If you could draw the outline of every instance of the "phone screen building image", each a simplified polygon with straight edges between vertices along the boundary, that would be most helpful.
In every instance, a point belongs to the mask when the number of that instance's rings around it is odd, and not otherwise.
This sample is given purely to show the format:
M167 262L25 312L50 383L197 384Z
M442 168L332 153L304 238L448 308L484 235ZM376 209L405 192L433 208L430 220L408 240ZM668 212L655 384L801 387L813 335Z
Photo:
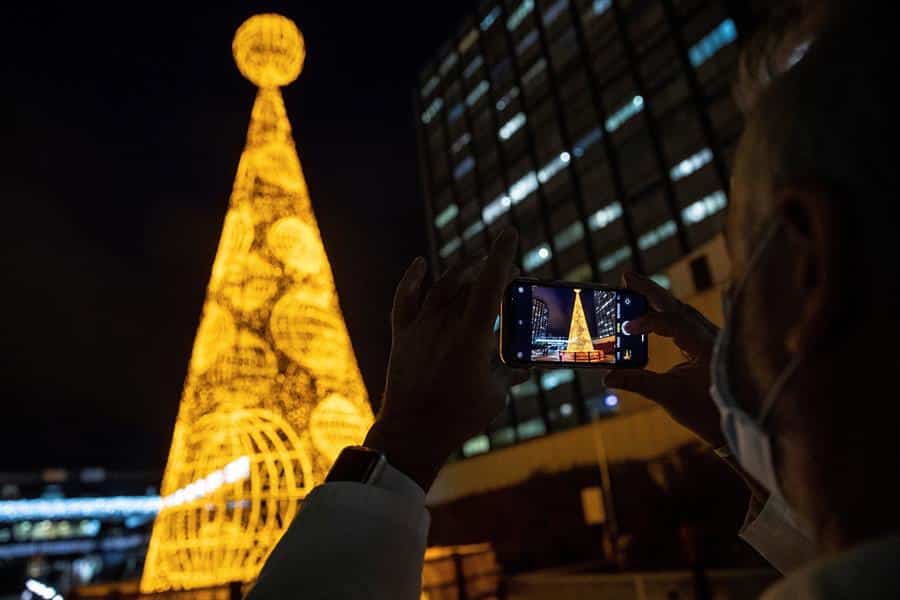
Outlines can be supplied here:
M613 364L616 360L615 349L615 292L606 290L570 288L534 285L532 289L532 337L531 360L542 362L603 363Z

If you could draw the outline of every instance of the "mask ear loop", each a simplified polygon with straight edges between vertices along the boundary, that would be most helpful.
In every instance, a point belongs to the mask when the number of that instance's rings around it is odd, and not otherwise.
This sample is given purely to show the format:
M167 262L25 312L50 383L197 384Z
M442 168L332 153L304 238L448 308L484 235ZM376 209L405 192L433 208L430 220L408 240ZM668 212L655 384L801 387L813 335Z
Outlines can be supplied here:
M776 379L765 395L756 421L762 427L765 423L773 407L775 402L794 374L802 361L803 354L798 352ZM748 274L755 265L760 260L763 252L771 241L783 222L778 218L765 231L754 253L748 266ZM742 283L742 287L746 284L748 277Z
M726 308L725 318L726 326L733 328L734 310L750 279L750 275L762 259L772 240L782 224L781 218L775 217L764 229L757 242L744 274L730 299ZM769 393L765 396L757 422L761 425L769 411L774 400L771 388ZM720 375L727 381L727 370ZM779 376L776 386L783 377ZM781 382L779 389L783 386L785 382Z

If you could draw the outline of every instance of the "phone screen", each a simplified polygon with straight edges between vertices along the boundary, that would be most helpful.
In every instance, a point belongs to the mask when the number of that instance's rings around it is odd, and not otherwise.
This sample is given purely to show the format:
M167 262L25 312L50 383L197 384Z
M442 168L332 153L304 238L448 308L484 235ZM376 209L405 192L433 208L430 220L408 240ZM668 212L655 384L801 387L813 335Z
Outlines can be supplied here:
M630 290L579 283L551 282L518 279L508 286L502 307L501 328L501 357L506 364L529 364L537 366L620 367L640 367L646 365L648 357L646 335L628 335L623 328L629 320L646 313L648 304L643 296Z

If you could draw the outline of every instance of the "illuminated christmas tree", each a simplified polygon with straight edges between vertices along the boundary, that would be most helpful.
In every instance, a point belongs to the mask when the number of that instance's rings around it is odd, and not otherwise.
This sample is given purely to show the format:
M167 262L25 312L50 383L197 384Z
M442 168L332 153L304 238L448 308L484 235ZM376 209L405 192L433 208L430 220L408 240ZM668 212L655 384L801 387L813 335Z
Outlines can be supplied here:
M581 289L574 289L575 294L573 311L570 326L566 349L563 353L563 360L575 361L579 362L588 361L592 362L600 360L602 354L594 349L593 344L580 295Z
M279 15L267 14L250 17L237 31L232 48L239 71L259 88L252 110L245 150L241 155L189 367L162 486L162 509L154 525L141 584L142 591L194 588L255 579L265 559L295 515L302 498L321 481L343 446L361 443L373 417L340 309L331 271L311 205L280 90L299 76L305 55L303 37L293 22Z

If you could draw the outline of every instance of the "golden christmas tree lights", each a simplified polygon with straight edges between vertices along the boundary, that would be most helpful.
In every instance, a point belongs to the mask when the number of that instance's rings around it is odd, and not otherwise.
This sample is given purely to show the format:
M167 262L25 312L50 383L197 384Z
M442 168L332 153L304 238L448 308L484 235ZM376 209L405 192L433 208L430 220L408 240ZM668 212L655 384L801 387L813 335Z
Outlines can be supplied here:
M575 294L573 312L568 337L566 350L562 352L564 361L585 362L599 362L602 358L602 352L594 349L585 313L583 308L579 289L574 289Z
M303 38L293 21L278 14L251 16L236 32L232 48L239 71L259 88L252 111L245 149L240 159L188 371L161 491L165 501L153 529L141 584L142 592L202 587L253 579L296 513L300 501L324 476L343 446L361 443L373 418L340 308L330 267L312 209L280 90L300 74L305 54Z

